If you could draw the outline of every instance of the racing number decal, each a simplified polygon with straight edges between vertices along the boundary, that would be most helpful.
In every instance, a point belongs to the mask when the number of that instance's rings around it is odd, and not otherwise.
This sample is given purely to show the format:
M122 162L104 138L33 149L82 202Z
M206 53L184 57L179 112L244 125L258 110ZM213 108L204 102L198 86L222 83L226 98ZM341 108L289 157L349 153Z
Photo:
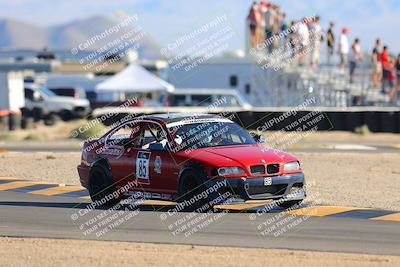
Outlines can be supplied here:
M137 177L139 183L144 183L149 184L149 172L150 152L139 151L136 160L136 179Z

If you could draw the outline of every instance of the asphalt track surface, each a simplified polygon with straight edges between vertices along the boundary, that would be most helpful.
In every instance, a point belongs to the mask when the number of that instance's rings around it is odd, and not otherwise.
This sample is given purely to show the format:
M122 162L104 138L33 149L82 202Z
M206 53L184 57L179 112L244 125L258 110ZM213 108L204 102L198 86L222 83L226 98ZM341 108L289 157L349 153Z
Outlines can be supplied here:
M173 235L168 226L183 218L189 213L179 213L163 221L159 218L164 212L144 208L134 216L100 237L90 234L85 236L79 228L80 224L70 218L91 201L83 199L48 196L14 192L4 191L0 193L0 236L50 238L92 239L96 240L142 242L177 244L186 244L240 247L273 248L338 252L377 254L382 255L400 255L400 222L379 221L341 217L309 217L291 230L278 236L262 236L257 226L280 213L266 213L255 216L254 220L248 219L251 214L237 213L219 214L223 217L188 237L182 234ZM105 210L91 210L90 216L96 217ZM110 211L111 215L121 211ZM214 216L217 214L206 214L205 216Z

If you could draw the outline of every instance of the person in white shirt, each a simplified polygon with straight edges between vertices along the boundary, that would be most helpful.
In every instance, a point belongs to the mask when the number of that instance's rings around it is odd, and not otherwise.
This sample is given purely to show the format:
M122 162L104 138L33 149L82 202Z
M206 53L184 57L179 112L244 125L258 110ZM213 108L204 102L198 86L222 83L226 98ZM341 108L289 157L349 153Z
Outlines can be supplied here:
M308 46L309 46L310 38L308 26L306 24L305 19L301 20L303 21L298 22L297 26L296 24L297 33L299 40L300 49L299 50L299 62L301 66L305 64L305 52Z
M356 38L351 48L349 59L350 59L350 73L349 71L350 77L350 83L353 83L354 72L355 72L357 65L358 62L363 61L363 56L361 52L360 42L359 38Z
M312 43L312 49L313 47L311 62L311 67L316 68L318 67L320 59L321 42L323 39L323 35L324 33L322 28L320 24L320 17L317 16L314 21L310 26L310 30Z
M274 35L273 30L274 22L276 14L272 4L268 4L265 8L264 18L265 24L265 38L267 42L268 46L268 53L272 53L273 48L273 44L272 39Z
M347 34L348 36L349 29L347 28L343 28L342 33L340 37L339 47L340 63L339 68L342 73L344 73L344 69L346 64L347 64L349 51L349 44Z

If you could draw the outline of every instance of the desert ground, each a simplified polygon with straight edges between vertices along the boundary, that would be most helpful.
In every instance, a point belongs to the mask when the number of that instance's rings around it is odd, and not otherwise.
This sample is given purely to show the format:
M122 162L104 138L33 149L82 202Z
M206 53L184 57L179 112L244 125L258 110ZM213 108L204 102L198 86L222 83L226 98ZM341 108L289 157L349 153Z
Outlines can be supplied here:
M171 266L178 267L183 266L187 267L198 266L219 266L223 267L234 266L305 266L310 267L317 266L334 267L339 266L364 267L375 266L400 266L400 257L339 253L314 252L283 250L236 248L228 247L210 247L183 245L171 245L116 242L92 241L64 240L25 238L0 238L0 266L44 266L91 266L95 265L99 267L106 266Z

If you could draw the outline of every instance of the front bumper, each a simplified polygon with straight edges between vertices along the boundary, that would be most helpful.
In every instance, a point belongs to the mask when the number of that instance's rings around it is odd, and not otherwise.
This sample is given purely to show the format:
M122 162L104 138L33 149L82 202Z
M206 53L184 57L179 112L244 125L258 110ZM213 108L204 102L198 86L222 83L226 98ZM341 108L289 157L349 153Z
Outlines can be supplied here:
M276 176L271 177L251 178L241 179L243 178L226 179L226 186L223 190L227 191L244 200L266 200L286 198L289 200L304 200L306 196L304 185L305 187L305 178L303 173L296 173L296 174ZM272 180L270 185L265 185L265 178L271 178Z

